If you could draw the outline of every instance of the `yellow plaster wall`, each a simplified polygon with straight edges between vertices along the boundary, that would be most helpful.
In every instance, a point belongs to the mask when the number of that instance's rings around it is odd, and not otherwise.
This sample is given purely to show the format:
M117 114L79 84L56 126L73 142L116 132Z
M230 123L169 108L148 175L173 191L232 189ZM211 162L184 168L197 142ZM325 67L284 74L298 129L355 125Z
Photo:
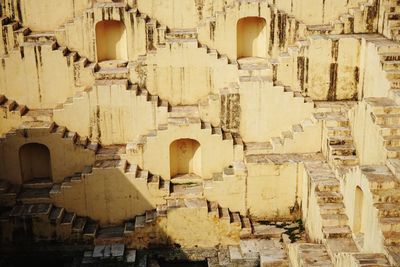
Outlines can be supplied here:
M77 172L82 172L85 166L93 164L94 160L94 155L93 151L84 149L73 144L71 140L62 138L57 134L48 132L48 128L43 130L28 130L24 133L26 137L22 136L22 131L19 131L11 136L8 136L6 141L0 143L0 154L2 159L0 164L1 178L13 184L21 184L22 182L19 153L19 148L23 145L29 143L37 143L45 145L49 149L50 153L52 178L55 183L58 183L64 180L64 178Z

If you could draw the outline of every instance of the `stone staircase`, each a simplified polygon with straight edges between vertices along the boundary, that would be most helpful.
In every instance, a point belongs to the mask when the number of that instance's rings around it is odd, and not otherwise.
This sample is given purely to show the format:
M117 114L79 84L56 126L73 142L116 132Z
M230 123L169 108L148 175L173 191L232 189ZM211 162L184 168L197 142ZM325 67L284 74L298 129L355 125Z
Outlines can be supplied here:
M289 264L285 250L283 249L283 245L277 240L255 239L249 239L245 240L241 240L239 246L229 246L220 249L217 256L208 259L208 267L233 266L254 267L258 266L265 267L269 266L284 267L288 267Z
M336 33L340 34L363 33L371 33L375 31L377 27L377 21L379 9L378 5L378 1L374 0L366 0L366 1L359 3L357 7L349 8L347 13L340 15L339 19L331 22L329 24L317 25L307 25L307 29L310 34L332 34Z
M213 223L225 225L225 230L238 237L249 237L252 233L252 224L249 218L241 215L237 212L231 212L229 209L220 207L216 202L209 202L203 198L174 198L168 199L166 205L158 205L156 209L146 211L143 215L138 215L133 219L121 224L108 226L100 226L98 222L94 221L87 217L79 216L73 212L69 212L62 207L57 207L50 203L42 203L39 196L31 203L18 203L6 209L2 209L0 222L3 226L2 229L19 229L25 220L31 220L31 229L26 229L24 236L28 239L49 241L62 240L65 242L75 242L89 244L93 244L97 246L116 244L124 244L129 247L140 248L147 246L149 244L162 244L166 245L169 241L162 236L166 234L159 230L155 231L158 227L163 227L168 220L168 216L169 212L174 212L181 209L200 210L206 211L209 220L213 221ZM3 242L12 241L12 233L8 240L2 239ZM42 227L46 224L46 230ZM3 238L7 236L4 232ZM205 218L197 218L201 220Z
M382 26L382 31L384 35L396 41L400 41L400 15L399 2L396 0L384 0L381 4L383 7L383 17L380 19L383 21Z
M308 243L296 243L288 245L288 252L290 260L291 266L296 267L308 266L311 267L321 267L319 266L327 267L331 267L335 266L329 254L325 245L324 244Z
M385 247L387 256L391 262L395 262L397 266L400 262L400 252L398 248L400 247L400 184L399 180L400 168L400 159L388 159L387 164L388 168L385 166L367 166L361 169L369 183L370 192L372 193L373 205L377 209L379 226L383 237L383 244Z
M141 265L141 260L137 255L136 250L126 248L125 244L120 244L116 244L100 245L95 246L93 250L88 250L84 252L81 264L81 266L96 266L104 264L118 264L118 266L131 266L136 263L140 266L146 267L148 264Z
M69 140L73 145L78 147L78 148L90 150L96 152L99 144L92 142L86 137L79 136L76 132L69 131L66 127L57 125L56 123L47 121L24 121L18 128L14 128L7 132L4 136L0 137L0 142L7 142L7 138L8 139L14 136L21 135L29 138L29 131L40 131L45 132L56 135L65 140Z
M24 47L32 46L37 47L47 46L54 51L59 51L66 58L68 66L73 63L75 70L84 69L88 70L92 73L98 71L99 67L96 63L92 63L85 57L80 56L77 51L72 51L64 46L60 46L57 42L55 32L32 32L29 28L21 26L20 22L11 21L8 17L1 20L3 32L2 38L3 42L3 49L0 48L0 52L3 56L5 58L14 51L19 50L22 58L24 55Z
M20 117L26 115L26 114L29 110L25 105L21 105L16 102L16 101L8 99L7 98L5 95L0 95L0 107L4 109L5 109L12 114L16 114L17 117Z
M367 105L371 107L371 118L373 123L377 126L378 132L381 138L382 144L387 158L397 158L400 154L400 147L399 143L400 139L400 134L399 130L400 124L400 108L393 99L382 97L376 97L374 98L366 98L365 101Z
M62 183L52 185L50 192L49 192L51 199L57 199L57 196L63 194L66 189L71 190L75 186L83 183L88 176L94 175L92 171L106 169L118 169L130 179L137 179L144 180L149 190L156 195L165 197L170 195L170 181L164 179L158 175L150 173L148 170L143 170L136 164L132 164L126 160L125 149L125 145L121 146L109 146L99 147L96 152L94 165L90 166L86 166L81 173L76 173L70 176L66 177Z
M26 122L41 121L52 122L53 110L49 109L29 109L26 105L22 105L16 102L15 100L9 99L4 95L0 95L0 111L2 114L2 118L7 120L6 126L0 130L0 136L10 130L14 127L18 127L22 122Z
M313 225L305 226L315 235L314 239L318 239L326 245L328 253L332 258L337 254L343 252L357 252L358 250L356 245L352 238L352 232L348 224L348 218L345 212L345 207L343 201L343 196L340 192L340 183L327 163L319 162L305 162L305 168L310 180L308 181L311 185L311 194L313 194L308 201L316 204L316 208L309 206L310 210L308 212L313 214L317 221L310 223Z
M150 132L144 135L139 136L138 140L134 142L128 144L129 149L134 149L145 146L148 140L154 140L160 132L165 131L172 127L186 126L191 125L197 125L199 129L213 135L220 136L221 141L231 142L237 146L241 147L241 140L239 135L233 135L230 131L225 131L220 127L213 127L210 123L202 121L200 118L199 111L197 106L176 106L168 108L168 113L167 124L159 124L157 130L150 131ZM234 139L238 141L234 142Z
M352 102L315 102L315 111L313 119L316 121L323 121L323 137L322 150L331 166L341 165L342 166L354 166L358 164L358 159L356 149L354 145L350 123L348 116L348 111L356 104Z
M304 120L297 124L293 125L291 130L286 131L282 132L281 136L273 137L272 136L271 141L265 142L250 142L244 143L244 152L245 158L251 160L253 156L269 154L282 154L290 152L290 144L296 144L300 138L301 141L302 136L307 130L307 128L316 126L315 125L311 120Z

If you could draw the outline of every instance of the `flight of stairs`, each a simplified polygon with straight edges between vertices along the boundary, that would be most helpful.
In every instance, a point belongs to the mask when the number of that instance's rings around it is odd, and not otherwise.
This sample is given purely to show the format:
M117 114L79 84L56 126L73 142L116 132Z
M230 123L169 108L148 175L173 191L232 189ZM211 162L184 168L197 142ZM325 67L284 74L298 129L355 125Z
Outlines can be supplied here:
M150 173L148 170L143 170L136 164L132 164L126 160L125 149L126 148L123 144L122 146L107 146L99 147L96 151L94 164L91 166L86 166L81 173L76 173L70 176L66 177L62 183L52 185L50 195L52 199L56 199L58 195L62 195L65 190L73 190L74 185L78 185L84 182L85 179L92 175L94 170L110 169L118 169L130 179L140 179L145 181L149 190L158 196L167 197L170 193L170 181L164 179L158 175Z
M326 245L329 255L333 258L338 252L357 252L358 250L356 245L352 238L352 232L348 224L348 218L345 212L345 207L343 201L343 196L340 191L340 183L327 163L319 162L308 162L304 165L309 178L309 182L311 185L312 192L314 192L309 201L316 204L318 208L315 210L309 210L308 213L311 213L320 218L320 222L312 222L308 227L321 236L317 237Z
M241 147L241 141L240 136L233 134L229 131L225 131L220 127L216 127L212 126L210 122L205 122L200 119L199 110L197 106L175 106L168 108L167 120L167 124L159 124L157 129L149 132L149 133L139 136L137 141L128 143L129 149L136 149L145 146L148 141L156 138L158 133L162 131L167 131L171 127L192 125L196 125L203 131L205 131L212 135L220 136L221 141L231 142L236 146Z
M25 236L34 240L62 240L66 242L77 242L96 245L125 244L131 248L132 244L138 248L144 245L146 245L138 241L146 237L147 242L159 243L167 241L159 231L149 235L161 220L168 220L168 213L173 210L182 209L199 209L208 211L208 220L212 220L216 223L223 223L226 228L229 224L237 236L248 237L252 234L252 224L249 218L241 215L237 212L231 212L229 209L220 207L216 202L210 202L203 198L170 198L165 205L158 205L156 209L147 211L141 215L137 215L133 220L128 220L124 223L110 226L100 226L98 222L94 221L89 218L80 216L73 212L69 212L62 207L57 207L50 203L43 203L41 197L37 196L35 200L30 203L19 202L7 209L2 209L1 218L0 222L16 229L22 226L17 223L26 220L32 220L31 229L26 229L26 234L31 233L32 236ZM45 229L42 225L46 225Z
M380 169L376 167L371 170L368 166L361 169L369 182L369 187L372 194L373 202L374 207L378 210L378 215L379 227L382 233L384 241L384 245L387 251L387 255L392 262L400 263L400 185L399 179L400 175L400 160L396 158L397 159L388 159L387 164L388 168L384 165ZM379 176L376 175L374 169L378 169Z
M384 148L387 158L396 158L400 156L400 130L399 132L400 124L400 106L395 103L395 101L389 98L381 97L377 97L373 98L366 98L365 101L371 109L371 118L373 123L377 126L378 132L381 138L383 148Z
M353 166L358 164L358 159L350 125L350 122L348 116L348 111L355 105L351 102L315 102L315 106L314 121L323 121L323 152L326 156L329 163L333 166L337 165L346 166Z
M3 29L10 29L7 31L3 31L2 39L4 43L3 46L3 50L0 50L1 55L5 58L14 51L20 53L23 58L24 47L30 46L39 47L48 47L54 51L59 51L66 58L68 66L73 63L75 70L80 69L85 69L92 73L96 72L99 68L97 64L91 62L85 57L80 56L77 51L70 51L67 47L58 45L54 32L33 32L28 28L24 27L18 22L13 21L8 18L2 18L1 20ZM75 82L79 85L79 80ZM8 32L7 36L3 34ZM85 75L82 72L81 75Z
M282 243L275 239L247 239L245 240L241 240L239 245L235 246L221 247L218 252L217 256L208 258L207 262L209 267L233 266L254 267L258 266L265 267L271 266L278 267L290 267L287 256Z
M289 244L288 254L289 254L290 261L293 267L299 267L306 266L313 267L322 266L327 267L331 267L335 266L332 261L331 257L330 257L324 244L308 243L296 243L292 244Z
M347 13L341 14L338 19L326 24L316 25L307 25L306 27L309 35L318 34L341 34L364 33L371 33L375 31L377 27L376 22L377 24L378 11L377 4L377 0L366 0L366 1L359 3L357 7L349 8Z
M381 5L383 5L383 12L381 20L383 21L382 25L383 29L382 30L384 35L396 41L400 41L400 4L398 0L383 0L385 1L381 1Z
M39 121L36 120L32 121L27 121L23 122L18 128L13 128L0 138L0 142L7 142L7 139L20 134L27 137L29 136L29 131L41 131L56 135L65 140L69 140L73 145L79 148L96 152L97 148L98 148L98 144L90 141L87 137L83 137L79 135L75 132L69 131L66 127L57 125L56 123L48 121Z

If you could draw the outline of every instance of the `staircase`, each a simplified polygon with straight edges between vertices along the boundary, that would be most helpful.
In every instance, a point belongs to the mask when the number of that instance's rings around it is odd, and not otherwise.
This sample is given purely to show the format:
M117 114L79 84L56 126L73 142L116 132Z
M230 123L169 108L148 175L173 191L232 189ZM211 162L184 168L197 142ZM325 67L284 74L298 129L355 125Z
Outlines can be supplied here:
M43 203L41 196L36 196L31 203L18 203L4 211L0 216L2 224L7 224L11 229L20 227L14 219L18 219L22 223L25 219L32 220L31 229L26 229L25 237L35 240L45 240L49 241L62 240L65 242L76 242L80 243L93 244L97 246L107 246L113 244L124 244L129 247L138 248L144 247L150 244L167 244L169 241L165 237L167 229L164 228L170 216L170 212L180 212L181 209L195 210L197 209L206 211L207 218L197 218L201 220L209 220L213 222L213 227L224 226L224 231L238 237L251 235L252 231L252 225L250 220L236 212L231 212L229 209L220 207L216 202L209 202L203 198L192 198L188 199L180 198L172 198L168 199L166 204L162 205L158 205L156 209L147 211L142 215L136 216L133 220L129 220L122 224L107 226L100 226L98 222L92 220L86 217L78 216L75 212L70 212L61 207L57 207L50 203ZM46 230L42 227L46 224Z
M397 158L400 154L400 133L398 129L400 128L400 108L393 100L389 98L382 97L380 98L366 98L365 101L371 109L371 117L372 121L377 127L381 140L384 151L387 158Z
M385 246L387 257L394 265L398 265L400 262L400 252L398 248L400 247L400 183L398 179L400 172L399 163L399 159L388 159L387 163L388 169L385 165L380 167L374 166L371 167L367 166L361 169L363 174L367 179L369 183L369 187L372 194L373 204L377 211L378 217L379 228L383 237L383 245Z
M348 115L349 110L354 107L355 103L351 102L315 102L315 106L314 121L323 121L323 141L322 150L331 166L342 166L348 167L358 165L358 159L356 149L354 145L354 141L352 136L352 132Z
M331 267L335 266L332 260L327 251L327 247L323 244L309 243L295 243L293 244L289 244L289 252L288 252L290 260L291 266L296 267L308 266L309 267L321 267L319 266L327 267Z
M345 212L345 207L343 201L343 196L340 192L340 184L335 175L327 163L317 162L306 162L305 167L311 186L311 195L308 202L316 205L316 207L309 205L308 214L313 218L319 217L320 221L306 222L306 227L313 236L310 236L311 239L321 241L326 245L328 253L332 258L338 253L345 252L358 252L357 247L352 238L352 232L348 224L348 218Z
M390 38L396 41L400 41L400 15L399 2L396 0L385 0L381 2L382 9L381 13L382 17L380 20L382 20L382 33L389 38Z

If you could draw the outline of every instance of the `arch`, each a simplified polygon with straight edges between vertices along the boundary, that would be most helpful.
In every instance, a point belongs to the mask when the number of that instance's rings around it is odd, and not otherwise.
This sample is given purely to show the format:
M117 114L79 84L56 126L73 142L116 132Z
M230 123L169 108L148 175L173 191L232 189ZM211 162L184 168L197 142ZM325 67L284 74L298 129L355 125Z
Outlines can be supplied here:
M237 25L237 58L250 57L256 57L267 58L267 38L266 19L259 17L245 17L238 20Z
M49 149L45 145L37 143L29 143L20 147L19 152L20 165L22 181L23 183L39 178L44 178L51 179L52 175L51 168L51 162L50 153Z
M364 195L362 190L358 185L355 190L355 194L354 211L353 227L353 231L356 235L357 234L362 232L362 226L363 206L363 201Z
M170 173L172 178L178 175L189 174L195 174L201 176L201 150L200 143L193 139L180 139L173 141L170 145Z
M96 24L96 38L97 60L98 62L110 60L128 60L127 51L127 44L126 29L124 23L120 21L112 20L107 20L105 21L101 21Z

